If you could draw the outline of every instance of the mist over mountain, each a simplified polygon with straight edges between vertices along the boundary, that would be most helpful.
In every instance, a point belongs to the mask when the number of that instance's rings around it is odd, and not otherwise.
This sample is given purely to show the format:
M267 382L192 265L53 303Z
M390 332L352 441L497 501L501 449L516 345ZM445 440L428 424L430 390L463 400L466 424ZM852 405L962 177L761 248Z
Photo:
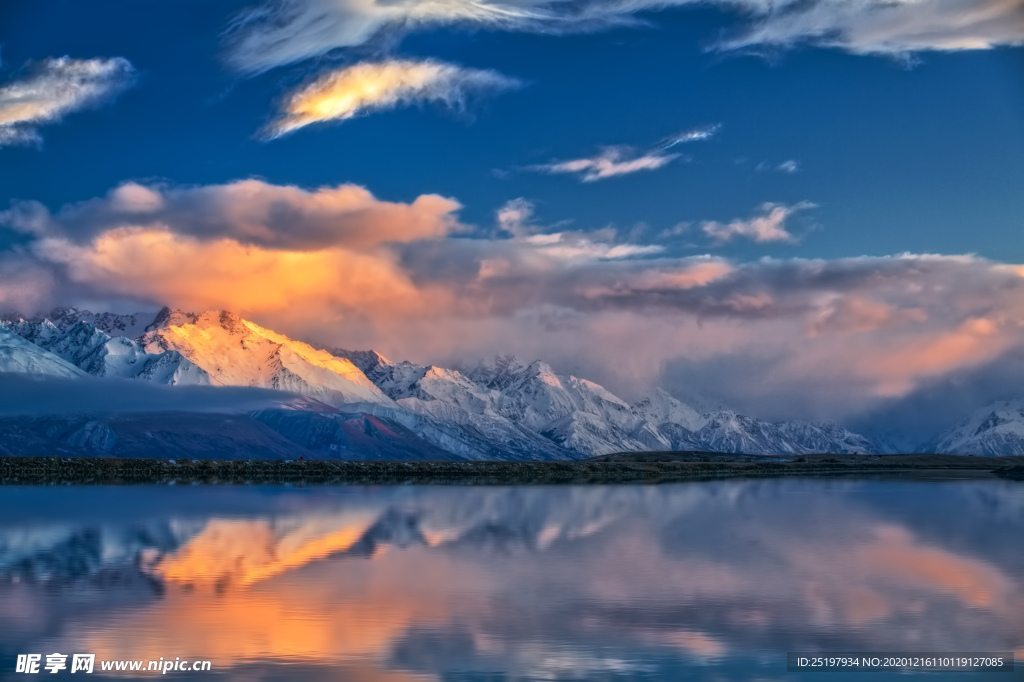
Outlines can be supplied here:
M393 361L372 350L321 349L272 331L227 311L188 312L166 308L156 314L120 315L61 308L44 317L13 316L0 322L0 431L7 435L1 450L9 454L86 453L141 457L160 452L230 457L329 457L367 459L577 459L617 452L664 450L695 450L772 455L885 453L900 447L884 435L856 433L835 422L771 421L740 413L698 395L675 395L660 386L630 404L599 384L577 376L560 374L542 360L527 361L511 355L497 355L470 367L450 368ZM966 454L1024 454L1024 409L1015 403L988 410L934 436L919 451ZM237 420L211 420L210 413L237 415Z

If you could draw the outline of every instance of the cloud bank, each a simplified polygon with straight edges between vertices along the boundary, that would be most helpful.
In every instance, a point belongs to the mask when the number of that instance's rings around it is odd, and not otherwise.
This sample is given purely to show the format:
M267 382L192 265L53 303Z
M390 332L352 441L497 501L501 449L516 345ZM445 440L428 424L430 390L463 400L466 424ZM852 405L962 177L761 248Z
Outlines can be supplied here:
M24 77L0 88L0 146L20 144L39 144L42 139L38 131L39 126L60 121L68 113L99 104L131 85L135 72L130 62L122 58L76 60L66 57L45 59L29 67Z
M166 304L192 309L229 308L285 333L344 347L374 347L387 355L421 362L452 363L501 350L547 359L561 369L605 383L626 394L657 381L705 392L753 411L789 410L787 416L843 418L910 395L936 383L988 371L992 391L1018 389L998 382L1019 374L989 371L994 364L1024 355L1024 266L1003 264L972 256L905 255L832 259L766 259L744 262L716 256L675 254L662 243L639 241L614 229L572 230L539 226L528 201L511 202L498 213L497 230L460 225L455 201L427 195L407 204L385 202L354 186L308 190L251 180L225 185L178 188L124 184L106 196L54 212L8 210L0 219L8 227L31 214L31 242L3 255L6 275L0 279L0 301L26 312L49 305L104 301L131 302L133 308ZM773 239L790 234L780 218L807 207L768 205L757 219L714 225L727 238Z
M451 108L463 108L470 95L492 93L520 87L520 82L493 71L472 69L434 61L387 60L379 62L366 62L332 71L289 94L283 101L281 115L264 130L265 135L271 138L278 137L310 124L327 121L341 121L372 112L427 102L439 103Z
M407 204L379 200L364 188L350 183L309 190L290 185L274 185L255 178L218 185L190 186L141 185L133 182L123 183L104 197L66 206L55 216L35 201L16 202L9 210L0 212L0 223L22 232L42 236L72 235L79 238L121 231L117 234L163 233L209 241L224 238L245 246L271 247L295 251L308 251L330 246L340 246L361 251L389 242L404 242L441 237L461 229L454 213L461 207L455 200L427 193Z
M716 6L740 19L733 36L715 44L714 49L733 50L757 47L791 47L802 43L837 48L860 54L896 54L930 50L969 50L1024 44L1024 3L1020 0L715 0L656 0L650 3L633 0L587 0L571 3L558 0L412 0L400 3L369 3L362 0L276 0L251 8L237 17L228 30L228 62L241 72L254 73L320 56L336 49L354 48L410 32L444 26L466 26L495 30L558 33L598 30L612 26L644 23L635 15L686 6Z

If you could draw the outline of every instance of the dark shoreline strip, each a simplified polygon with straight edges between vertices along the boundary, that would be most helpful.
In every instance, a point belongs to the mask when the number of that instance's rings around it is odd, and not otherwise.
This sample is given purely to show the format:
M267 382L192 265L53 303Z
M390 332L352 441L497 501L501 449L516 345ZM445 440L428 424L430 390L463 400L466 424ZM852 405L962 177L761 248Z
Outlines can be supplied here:
M1024 480L1024 463L1021 458L911 455L873 456L809 456L786 462L775 458L730 460L728 455L712 453L633 453L572 462L498 461L422 461L412 462L345 460L175 460L128 458L0 457L0 485L179 484L251 484L348 485L441 484L483 485L661 483L720 478L801 475L884 474L901 475L929 472Z

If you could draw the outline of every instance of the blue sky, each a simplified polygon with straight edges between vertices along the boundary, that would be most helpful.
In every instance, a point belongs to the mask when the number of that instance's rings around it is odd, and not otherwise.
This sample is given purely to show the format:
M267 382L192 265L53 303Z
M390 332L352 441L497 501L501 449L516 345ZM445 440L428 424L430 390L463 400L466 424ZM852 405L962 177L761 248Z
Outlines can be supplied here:
M223 238L251 248L349 249L348 239L288 242L304 228L278 221L258 228L281 233L275 239L238 224L219 193L236 180L261 179L257 194L292 185L304 194L267 201L320 202L317 190L351 183L373 194L367 210L416 207L417 196L438 195L458 203L428 212L437 225L371 246L423 300L381 299L365 310L347 300L307 300L302 286L287 309L240 300L235 306L298 333L381 347L425 362L487 352L497 340L520 352L573 358L567 347L583 341L604 346L588 369L621 386L677 375L668 369L709 360L757 374L764 394L823 391L840 376L781 358L793 349L787 333L839 364L854 345L891 356L959 333L1002 340L996 346L958 351L960 360L887 381L876 376L857 387L863 400L838 400L829 415L854 414L1004 359L1018 347L1018 308L1000 302L1020 285L1005 267L1024 262L1024 3L1011 0L922 0L916 3L777 2L730 0L715 2L415 2L361 4L351 0L289 0L279 3L184 0L7 0L0 9L0 208L0 239L10 274L0 297L7 309L73 303L110 306L233 305L187 287L188 269L167 286L128 286L132 273L99 257L101 239L142 224L119 213L115 189L126 184L175 197L177 210L144 220L146 227L210 244ZM606 370L622 343L615 315L691 330L664 349L644 349L658 367ZM385 87L356 110L309 119L278 137L290 104L354 87ZM717 265L720 270L630 305L593 294L659 273ZM496 261L515 275L483 297L496 306L461 303ZM957 314L949 313L934 282L945 277L972 283ZM546 289L522 292L512 280L536 278L528 255L544 248ZM965 257L937 262L904 260L890 276L886 257L905 253ZM88 67L89 93L66 95L72 65ZM25 82L43 88L29 115L14 89ZM842 318L843 341L825 347L822 322ZM806 283L831 267L859 284ZM498 211L518 206L517 227L502 231ZM739 382L723 394L761 406ZM720 286L724 289L679 304L695 287ZM582 283L589 287L577 301L557 293ZM667 144L686 131L705 131L704 139ZM390 306L401 322L379 320L379 306ZM963 332L983 318L999 329ZM435 319L408 312L431 306L442 312ZM590 178L600 162L620 173ZM304 204L288 204L301 221L310 218ZM223 210L207 226L196 212ZM406 340L441 325L421 345ZM904 282L897 289L878 291L879 280ZM617 165L639 159L638 171Z
M528 83L521 90L493 97L461 115L432 106L397 109L340 124L326 124L270 143L253 139L283 92L313 72L344 63L345 55L249 77L240 76L223 64L222 31L244 2L5 2L2 57L8 79L26 62L52 56L124 56L139 70L138 84L109 107L72 116L44 131L43 147L7 148L0 162L0 200L37 199L52 206L97 196L126 179L162 178L175 183L212 183L251 176L310 186L353 181L386 199L407 200L427 191L460 198L467 221L484 222L510 197L528 196L547 221L573 220L581 226L648 224L661 230L683 221L728 220L747 215L762 202L812 201L820 206L804 217L817 229L799 244L772 249L776 254L830 257L901 252L976 253L1000 259L1024 260L1024 240L1018 239L1024 204L1024 57L1020 49L920 54L909 68L904 58L851 55L835 49L805 48L773 52L770 58L707 51L717 36L738 26L735 14L711 9L680 9L642 14L650 25L566 36L524 34L451 26L412 35L396 48L403 57L429 57L510 75ZM679 130L716 123L723 125L715 139L685 149L693 160L607 182L582 184L572 177L552 177L515 170L523 166L591 155L604 145L648 146ZM791 159L799 165L796 173L756 170L760 163L774 168ZM746 257L762 253L740 244L731 247Z

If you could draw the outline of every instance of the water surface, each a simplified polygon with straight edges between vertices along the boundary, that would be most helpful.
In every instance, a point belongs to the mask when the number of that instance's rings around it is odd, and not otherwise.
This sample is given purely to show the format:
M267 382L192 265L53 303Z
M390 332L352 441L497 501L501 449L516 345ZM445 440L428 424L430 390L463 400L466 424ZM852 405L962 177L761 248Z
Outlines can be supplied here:
M1013 651L1024 658L1024 484L1005 481L895 481L822 478L702 482L660 486L500 487L4 487L0 493L0 678L31 679L13 673L17 653L90 652L99 659L210 659L213 672L166 675L178 679L418 681L523 680L798 679L807 675L785 672L786 651ZM1018 673L978 675L978 679L1020 679Z

